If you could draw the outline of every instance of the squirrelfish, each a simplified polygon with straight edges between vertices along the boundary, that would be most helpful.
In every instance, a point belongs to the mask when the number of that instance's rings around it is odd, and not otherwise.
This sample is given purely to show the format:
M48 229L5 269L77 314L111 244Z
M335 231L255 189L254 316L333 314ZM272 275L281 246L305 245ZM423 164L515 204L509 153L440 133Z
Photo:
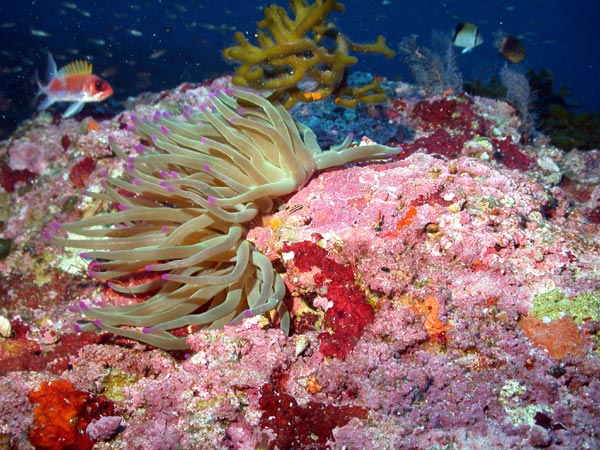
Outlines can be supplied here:
M85 103L102 101L113 95L113 90L108 82L96 75L92 74L93 66L88 61L80 60L72 62L58 70L52 54L48 52L47 84L42 86L36 72L36 77L39 88L38 95L43 94L47 97L38 105L38 110L43 110L56 102L72 102L63 114L63 118L68 118L80 112Z

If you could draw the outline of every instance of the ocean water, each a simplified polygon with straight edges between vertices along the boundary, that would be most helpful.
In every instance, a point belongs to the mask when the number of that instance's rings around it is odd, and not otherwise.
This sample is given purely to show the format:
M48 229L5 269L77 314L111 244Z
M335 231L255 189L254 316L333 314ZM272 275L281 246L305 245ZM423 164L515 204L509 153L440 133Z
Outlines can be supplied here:
M183 82L198 82L232 72L236 67L222 59L221 50L233 43L233 32L239 31L253 35L256 22L262 18L262 9L271 3L231 0L209 1L143 1L137 2L49 1L27 1L5 0L0 5L0 138L5 138L18 123L36 113L35 69L44 76L47 52L52 51L59 67L76 59L89 59L94 65L94 72L103 75L113 86L115 94L109 101L110 110L117 110L127 98L145 91L157 91L174 87ZM342 13L332 13L329 18L346 36L357 42L372 42L379 33L385 36L390 47L396 50L401 39L413 34L419 35L419 44L430 46L433 30L451 35L457 23L467 21L477 24L484 43L465 55L457 51L457 61L465 80L478 79L485 81L496 74L506 62L494 47L494 33L500 31L519 37L527 49L527 59L516 66L522 71L547 69L554 74L556 90L565 84L572 95L569 100L580 105L576 112L596 112L600 106L600 89L597 84L600 65L600 47L597 30L600 19L600 4L593 0L550 1L534 0L515 1L427 0L408 2L397 0L342 0L347 9ZM393 79L413 81L408 68L400 56L389 60L379 55L359 55L359 63L351 70L362 70ZM283 0L277 4L288 5Z

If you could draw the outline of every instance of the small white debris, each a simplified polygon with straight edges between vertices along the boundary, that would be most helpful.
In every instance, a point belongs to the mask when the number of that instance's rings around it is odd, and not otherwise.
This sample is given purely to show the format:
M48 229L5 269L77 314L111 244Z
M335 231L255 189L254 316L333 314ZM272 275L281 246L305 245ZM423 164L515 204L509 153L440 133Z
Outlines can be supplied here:
M297 357L304 353L304 352L308 347L310 344L310 338L304 335L300 335L296 341L295 350L295 356Z
M12 333L12 327L10 322L9 319L3 316L0 316L0 336L6 338L10 337Z
M292 251L288 252L282 252L282 258L285 263L294 259L294 252Z

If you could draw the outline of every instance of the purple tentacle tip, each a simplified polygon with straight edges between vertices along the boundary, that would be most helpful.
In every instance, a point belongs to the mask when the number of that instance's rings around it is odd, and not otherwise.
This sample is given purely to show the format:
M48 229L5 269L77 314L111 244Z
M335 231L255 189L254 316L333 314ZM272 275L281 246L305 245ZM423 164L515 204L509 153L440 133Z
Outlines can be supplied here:
M73 325L73 327L74 331L78 333L82 331L82 327L78 324L77 323Z
M236 116L230 116L228 119L229 122L231 123L235 123L236 121Z
M169 274L162 274L161 277L161 279L165 281L169 281L170 279L170 278Z
M245 310L244 312L244 316L247 318L249 318L253 316L253 314L252 310Z
M153 121L158 121L161 117L161 112L157 110L153 113L152 118Z
M135 178L132 180L132 184L135 185L140 185L141 181L139 178Z
M53 220L50 224L50 225L53 230L57 230L61 228L60 223L56 221Z
M95 319L93 322L95 326L99 328L103 328L104 324L103 324L102 320L98 319Z
M200 138L200 142L203 143L205 143L209 140L204 136Z
M208 172L211 172L212 170L209 164L204 164L203 167L204 170Z
M129 206L121 203L117 205L117 209L120 211L124 211L129 209Z
M154 327L146 327L142 328L142 333L145 334L150 334L154 333L155 329Z
M85 311L89 311L90 309L90 307L82 300L78 302L78 306L80 310Z
M207 199L208 203L213 204L217 203L216 202L216 198L212 196L208 196Z
M134 114L133 113L130 117L130 121L131 119L132 121L137 122L139 120L137 116Z
M48 231L43 231L42 233L42 237L44 240L48 240L52 239L53 234Z
M113 135L109 135L108 138L107 137L109 143L114 143L115 141L115 139Z
M165 225L164 225L162 226L161 227L161 231L165 233L169 231L169 227Z
M151 137L152 142L155 143L156 143L158 139L156 134L152 134Z
M171 171L170 174L171 178L176 179L180 178L179 177L179 173L176 171Z
M85 259L89 258L89 253L87 252L81 252L79 255L80 258ZM90 265L91 267L91 264Z
M170 134L170 131L163 125L161 125L160 128L160 130L163 134L168 135Z
M354 133L351 133L348 135L349 139L353 140L355 136Z
M145 149L145 146L142 144L140 143L135 146L135 150L139 153L143 153Z

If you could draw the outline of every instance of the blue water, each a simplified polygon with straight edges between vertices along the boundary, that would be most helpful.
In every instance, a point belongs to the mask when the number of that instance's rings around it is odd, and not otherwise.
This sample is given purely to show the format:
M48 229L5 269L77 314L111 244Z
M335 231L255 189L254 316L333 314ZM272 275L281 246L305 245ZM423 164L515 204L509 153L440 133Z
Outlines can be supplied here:
M236 30L253 34L256 22L262 18L262 8L270 3L229 0L197 2L148 1L144 2L92 1L5 1L0 6L0 137L6 137L18 122L35 114L35 69L44 74L47 50L53 53L59 67L75 59L88 58L94 63L94 73L103 73L116 91L111 101L115 107L129 97L145 91L156 91L174 87L183 82L197 82L231 72L235 68L221 57L221 49L233 43L232 34ZM421 44L429 46L432 29L450 34L458 22L467 21L477 24L485 42L469 53L456 55L464 79L490 79L505 63L493 45L493 33L499 30L520 37L528 52L526 60L518 65L522 71L548 69L554 74L556 90L564 83L572 94L570 100L581 105L577 112L596 112L600 106L600 91L597 86L600 57L598 30L600 7L595 0L549 1L453 1L347 0L345 13L331 13L330 18L346 36L357 42L372 42L378 33L385 36L391 48L396 49L401 39L416 33ZM359 55L360 62L351 70L363 70L392 79L413 81L406 65L398 55L390 61L381 56Z

